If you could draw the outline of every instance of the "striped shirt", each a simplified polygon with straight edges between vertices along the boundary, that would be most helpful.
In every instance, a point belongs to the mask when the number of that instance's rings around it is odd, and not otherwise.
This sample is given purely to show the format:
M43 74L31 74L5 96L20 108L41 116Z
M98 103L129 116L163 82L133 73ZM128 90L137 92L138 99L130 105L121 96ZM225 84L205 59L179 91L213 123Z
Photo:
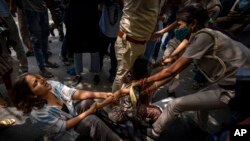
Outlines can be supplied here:
M45 136L46 137L50 140L55 141L74 141L77 137L79 134L72 129L66 130L66 121L71 118L77 115L76 111L75 111L73 103L72 96L77 90L73 88L70 88L63 84L57 81L48 81L49 84L51 84L53 94L60 100L62 100L68 109L70 113L67 113L61 110L61 107L57 106L44 105L44 107L40 109L36 109L34 108L30 114L30 118L32 122L35 125L44 132Z

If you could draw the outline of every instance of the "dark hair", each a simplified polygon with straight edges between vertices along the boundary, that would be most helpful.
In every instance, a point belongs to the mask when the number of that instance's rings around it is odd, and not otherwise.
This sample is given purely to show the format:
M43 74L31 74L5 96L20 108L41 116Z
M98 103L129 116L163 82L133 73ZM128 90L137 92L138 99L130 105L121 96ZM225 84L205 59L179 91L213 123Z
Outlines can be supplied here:
M19 76L18 76L13 86L13 93L16 98L16 100L17 106L16 104L17 109L21 110L25 114L30 113L32 109L32 108L36 107L37 108L41 108L47 101L38 97L36 97L34 93L33 93L28 85L27 81L26 81L25 77L29 75L33 75L36 76L35 74L29 73L25 73Z
M236 41L240 41L239 40L237 37L230 33L226 31L215 25L208 24L210 19L208 13L208 11L201 5L203 4L197 3L193 3L179 10L177 14L177 20L180 20L186 22L188 24L190 24L194 19L197 20L198 24L197 22L199 28L203 28L206 27L215 30L219 31L224 34L231 38L232 39Z
M144 57L140 57L135 60L135 61L131 72L134 80L138 80L148 76L150 73L149 66L149 62L148 60L143 58Z
M131 69L127 74L126 72L126 74L122 81L125 83L130 83L134 80L139 80L143 78L148 76L150 73L150 66L151 66L149 61L146 59L145 59L141 56L139 56L135 61L132 68Z
M180 20L185 22L189 24L192 23L193 20L197 20L197 23L200 28L201 28L205 27L209 20L208 11L204 8L202 4L198 3L194 3L189 5L181 9L177 12L177 21Z

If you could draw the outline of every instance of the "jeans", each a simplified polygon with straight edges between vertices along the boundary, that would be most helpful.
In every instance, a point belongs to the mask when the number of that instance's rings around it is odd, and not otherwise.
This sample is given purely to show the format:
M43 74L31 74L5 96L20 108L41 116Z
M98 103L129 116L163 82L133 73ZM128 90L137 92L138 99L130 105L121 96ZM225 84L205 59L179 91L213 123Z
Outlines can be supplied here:
M168 32L165 38L164 37L162 44L161 42L161 46L162 50L165 50L168 43L175 35L174 36L174 31L169 31L171 32Z
M156 60L158 57L159 50L161 43L161 39L157 39L156 41L148 41L146 47L146 49L144 53L144 57L146 60L150 60L153 56L153 60L154 59Z
M109 71L110 75L115 76L116 74L117 64L117 60L115 54L114 43L115 45L116 38L112 38L108 37L102 33L101 34L101 45L102 45L100 49L100 68L104 67L103 66L103 60L104 56L108 49L108 47L110 47L110 51L109 53L111 61L111 67Z
M10 17L4 18L4 20L7 24L9 29L9 39L12 40L16 41L16 46L13 46L13 48L15 51L17 55L18 60L21 66L21 70L24 72L27 72L28 70L28 64L27 57L26 57L24 49L20 38L17 26L12 16L8 16Z
M47 61L48 61L48 44L49 28L48 17L48 13L47 11L43 12L37 12L33 11L25 10L24 14L27 25L28 31L29 29L30 38L34 52L36 59L38 65L40 69L44 69L44 62Z
M30 39L29 34L26 23L25 24L24 16L22 10L18 8L17 10L18 16L18 24L20 33L24 44L27 48L29 51L33 51Z
M90 53L91 61L90 72L95 73L99 73L100 71L99 57L99 53ZM74 66L76 71L76 75L77 74L79 75L82 71L83 73L83 63L82 56L83 58L83 53L74 53Z
M61 53L62 59L68 59L66 58L70 57L69 52L68 46L69 47L68 35L66 31L65 37L62 44L61 49ZM71 54L73 54L72 52Z
M153 56L152 56L154 60L157 60L159 53L161 43L161 39L158 39L156 42L153 53Z
M155 45L157 41L148 41L146 47L144 54L144 59L149 60L150 60L153 55L155 47Z

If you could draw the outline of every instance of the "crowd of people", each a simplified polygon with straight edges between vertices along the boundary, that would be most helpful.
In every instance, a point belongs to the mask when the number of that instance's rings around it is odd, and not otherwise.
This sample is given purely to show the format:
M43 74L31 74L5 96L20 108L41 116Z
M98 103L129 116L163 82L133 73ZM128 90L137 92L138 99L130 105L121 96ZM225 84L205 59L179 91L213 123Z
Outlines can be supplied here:
M227 109L231 99L235 98L236 80L236 73L243 68L250 68L250 52L249 45L238 36L244 32L250 32L250 1L246 0L93 0L89 1L63 0L0 0L0 101L1 107L14 106L19 110L30 117L32 123L41 130L45 138L55 141L94 140L118 141L123 139L94 113L98 110L110 104L109 118L118 124L130 120L134 120L140 124L147 122L151 128L148 133L152 138L157 139L168 130L169 125L181 114L187 111L205 111L198 113L205 117L208 111L218 109ZM95 92L75 89L75 86L82 82L83 62L83 53L90 53L90 73L94 74L93 81L95 86L101 81L99 76L102 69L105 56L110 56L109 82L113 83L111 92ZM57 63L49 61L51 54L49 47L49 35L55 36L54 29L58 30L59 39L62 43L60 54L60 58L64 65L68 66L72 65L70 74L74 75L72 86L67 86L53 79L54 75L46 68L56 68L60 67ZM176 97L174 93L176 87L170 87L183 71L193 65L195 74L193 88L205 88L187 96ZM164 110L152 104L152 93L165 84L169 87L168 93L177 98L170 101ZM36 74L30 73L27 58L35 56L39 70ZM0 129L15 125L15 119L1 119L0 124ZM11 57L11 47L16 52L18 68L14 67L15 60ZM12 71L17 71L20 75L13 80ZM53 24L49 24L48 10L52 16ZM164 54L162 58L158 58L159 50L163 50ZM249 117L249 113L244 113L244 118L240 119L237 123ZM199 127L203 127L208 121L202 120ZM17 12L18 25L14 20ZM66 32L62 31L65 24Z

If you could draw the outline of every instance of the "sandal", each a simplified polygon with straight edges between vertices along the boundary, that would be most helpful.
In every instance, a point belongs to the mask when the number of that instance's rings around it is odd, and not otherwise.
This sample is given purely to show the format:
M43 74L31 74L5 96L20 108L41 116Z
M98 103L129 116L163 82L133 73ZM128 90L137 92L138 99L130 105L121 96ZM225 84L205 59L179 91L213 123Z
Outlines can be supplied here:
M17 121L14 119L3 119L5 120L1 120L0 123L0 128L6 128L11 126Z

